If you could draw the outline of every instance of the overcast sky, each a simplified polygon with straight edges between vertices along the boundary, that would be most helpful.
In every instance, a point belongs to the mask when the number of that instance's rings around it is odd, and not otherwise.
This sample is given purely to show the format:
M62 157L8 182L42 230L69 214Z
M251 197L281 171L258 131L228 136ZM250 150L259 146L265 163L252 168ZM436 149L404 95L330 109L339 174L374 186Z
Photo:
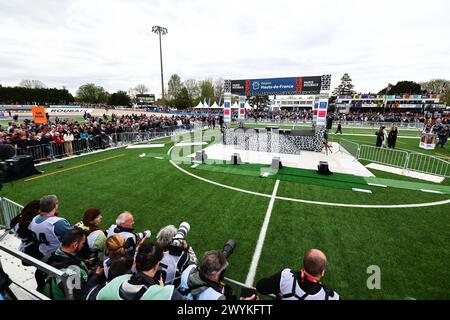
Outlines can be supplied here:
M169 30L162 40L165 85L172 73L177 73L183 80L208 78L245 79L333 74L332 88L336 86L344 73L349 73L358 92L377 92L388 84L403 80L424 81L433 78L450 78L450 1L446 0L363 0L336 0L258 1L170 0L0 0L0 84L14 86L24 79L42 80L49 87L67 87L73 94L81 84L92 82L102 86L110 92L129 89L143 82L159 97L161 92L158 36L150 32L153 25L161 25Z

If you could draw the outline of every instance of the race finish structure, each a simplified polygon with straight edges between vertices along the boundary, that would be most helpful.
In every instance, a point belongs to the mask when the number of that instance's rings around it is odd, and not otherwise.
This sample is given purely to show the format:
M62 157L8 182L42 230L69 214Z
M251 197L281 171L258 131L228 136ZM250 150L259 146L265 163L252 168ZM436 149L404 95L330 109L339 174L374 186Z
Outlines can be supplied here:
M258 79L236 80L225 80L224 115L224 123L231 123L232 118L231 107L231 96L236 95L240 97L239 112L238 122L245 121L245 110L244 105L245 97L263 95L315 95L315 102L313 108L314 117L313 122L316 127L322 127L326 125L326 119L330 89L331 75L324 75L320 76L296 77Z

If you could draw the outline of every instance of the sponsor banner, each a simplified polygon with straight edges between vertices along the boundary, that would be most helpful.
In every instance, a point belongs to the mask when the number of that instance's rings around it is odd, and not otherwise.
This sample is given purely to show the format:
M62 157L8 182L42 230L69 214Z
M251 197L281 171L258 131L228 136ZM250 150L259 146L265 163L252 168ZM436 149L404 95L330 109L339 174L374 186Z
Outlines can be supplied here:
M328 103L328 99L324 100L323 101L322 99L317 102L316 101L316 105L318 106L317 118L316 123L319 127L326 124L327 111Z
M371 103L367 104L359 103L360 104L355 104L356 107L371 108L379 108L383 107L383 104L379 103Z
M388 105L392 108L409 108L420 109L422 108L422 104L390 104L392 105Z
M250 94L253 95L274 94L283 92L290 93L302 92L302 85L301 78L279 78L277 79L266 79L250 80Z
M224 120L225 123L231 123L232 118L231 101L231 94L229 93L225 93L224 98L224 108L223 112Z
M232 80L231 83L231 93L233 94L240 95L244 96L247 95L246 86L246 81L248 80Z
M327 114L327 113L326 109L325 111L319 110L318 115L319 118L325 118Z
M245 97L243 96L242 95L239 99L239 109L238 120L245 120L245 114L246 116L245 109Z
M155 102L155 95L153 94L140 94L136 95L136 104L139 105L153 105Z
M279 78L258 79L244 80L231 80L231 93L237 95L262 95L285 94L320 94L321 84L321 76L314 76L312 77L301 77Z
M302 80L302 93L305 94L318 94L320 93L321 85L321 77L316 76L314 77L303 77Z
M34 122L37 124L42 124L47 123L47 120L45 107L41 106L34 106L33 108L32 106L32 111Z
M85 112L88 113L93 113L91 112L95 109L79 108L58 108L48 107L50 108L46 108L46 112L50 114L61 113L66 113L68 114L73 113L77 113L84 114Z

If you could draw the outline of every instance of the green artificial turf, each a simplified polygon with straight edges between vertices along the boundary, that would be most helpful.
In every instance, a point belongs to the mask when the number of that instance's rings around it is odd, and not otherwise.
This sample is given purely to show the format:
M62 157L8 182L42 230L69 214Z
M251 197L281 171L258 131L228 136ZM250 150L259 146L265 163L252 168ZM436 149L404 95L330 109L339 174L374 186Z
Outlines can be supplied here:
M104 217L103 226L108 227L122 211L127 210L134 214L138 232L149 228L154 236L161 227L187 220L191 225L188 240L200 258L206 250L220 249L229 238L237 241L237 248L231 257L226 276L245 283L246 278L275 183L274 179L260 178L257 165L242 166L244 171L256 172L259 176L191 168L191 163L178 165L180 168L198 177L231 187L267 195L261 196L234 190L200 180L179 170L167 160L167 153L173 145L169 137L154 142L165 142L166 146L151 151L120 148L38 167L47 173L55 173L32 180L24 179L4 185L0 195L22 204L49 194L57 194L60 200L59 214L73 223L80 221L83 213L89 207L99 207ZM450 204L416 208L356 208L329 206L295 202L277 199L274 205L255 280L279 271L285 267L300 268L303 251L313 247L321 248L329 258L328 270L323 282L334 289L345 299L402 299L409 297L420 299L449 299L450 269L445 266L450 259L450 232ZM325 183L337 183L331 175L322 185L302 183L301 179L316 179L313 174L287 168L280 171L278 196L313 201L367 205L424 203L446 200L448 195L431 194L403 188L406 184L397 181L421 182L415 179L374 171L378 178L394 180L401 188L366 187L374 193L367 194L331 187ZM381 290L369 290L366 285L367 269L371 264L381 267ZM359 183L359 178L340 181L347 183ZM155 155L163 156L164 160L154 159ZM192 147L189 151L193 152L198 148ZM145 152L146 157L138 157ZM289 176L296 181L288 181Z

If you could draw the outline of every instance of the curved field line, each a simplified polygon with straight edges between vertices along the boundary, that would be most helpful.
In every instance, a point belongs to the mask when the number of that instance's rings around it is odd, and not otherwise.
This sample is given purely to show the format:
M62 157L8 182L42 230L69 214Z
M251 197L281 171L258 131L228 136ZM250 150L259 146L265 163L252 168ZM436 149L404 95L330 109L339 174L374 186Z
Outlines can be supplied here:
M361 208L384 209L390 209L411 208L424 207L442 205L450 203L450 199L435 202L423 203L409 204L387 205L373 205L351 204L342 203L324 202L290 198L286 197L276 196L275 199L280 200L303 203L308 204L339 207ZM182 172L190 176L205 182L218 186L236 191L254 195L268 198L272 198L272 195L255 192L235 187L230 186L213 181L196 175L180 167L174 162L171 160L169 160L172 165ZM167 153L169 156L171 151L174 147L172 146Z

